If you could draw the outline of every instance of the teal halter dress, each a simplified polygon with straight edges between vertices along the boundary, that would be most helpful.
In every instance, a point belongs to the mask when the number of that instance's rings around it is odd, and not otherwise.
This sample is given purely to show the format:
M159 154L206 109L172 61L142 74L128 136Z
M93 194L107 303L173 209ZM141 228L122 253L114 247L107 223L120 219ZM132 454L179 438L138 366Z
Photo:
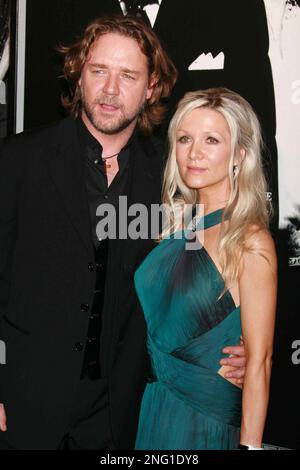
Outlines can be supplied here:
M143 450L166 450L237 449L239 442L242 394L240 389L218 374L220 359L227 356L221 353L224 346L239 344L241 332L240 309L235 304L228 289L222 296L224 281L213 260L202 245L196 250L186 250L186 244L191 238L192 230L183 230L181 239L178 235L179 231L164 239L150 253L135 272L135 286L144 314L147 326L147 346L151 361L152 373L148 380L142 400L135 448ZM223 209L205 215L195 229L202 223L202 228L206 229L221 223Z

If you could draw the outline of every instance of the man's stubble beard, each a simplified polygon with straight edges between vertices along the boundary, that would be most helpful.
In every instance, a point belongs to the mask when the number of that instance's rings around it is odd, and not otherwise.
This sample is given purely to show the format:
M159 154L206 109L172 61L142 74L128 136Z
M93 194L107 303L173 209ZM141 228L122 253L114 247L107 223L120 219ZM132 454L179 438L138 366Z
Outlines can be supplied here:
M144 109L146 101L146 98L139 108L133 111L130 115L126 115L124 107L119 104L112 101L100 99L94 102L92 106L88 104L82 95L81 103L82 111L84 111L87 117L95 129L100 132L107 135L112 135L117 134L121 132L131 125L137 119ZM117 118L107 119L97 116L97 108L100 104L104 104L103 103L114 106L117 106L121 112L121 115Z

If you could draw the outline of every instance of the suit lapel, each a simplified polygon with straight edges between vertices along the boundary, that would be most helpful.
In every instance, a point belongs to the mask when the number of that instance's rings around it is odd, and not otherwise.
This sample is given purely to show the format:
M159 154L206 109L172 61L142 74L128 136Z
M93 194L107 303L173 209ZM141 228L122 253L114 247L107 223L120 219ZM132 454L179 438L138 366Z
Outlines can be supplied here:
M92 260L94 256L92 243L91 230L91 225L84 175L84 164L80 153L75 121L71 117L60 122L56 135L54 137L52 158L47 159L48 168L55 185L61 197L62 203L70 220L86 248Z
M131 160L132 165L130 186L127 190L128 200L128 205L139 203L147 205L153 201L156 201L158 197L157 190L160 186L160 181L156 181L159 176L157 157L155 159L155 149L151 144L149 139L138 136L132 143Z
M147 141L147 139L141 141L137 136L132 143L130 151L130 168L126 184L122 194L127 197L127 212L132 205L139 203L144 204L150 212L151 203L159 203L161 190L161 177L160 172L161 168L161 164L157 157L155 159L155 149ZM111 261L110 266L113 271L118 265L118 270L123 267L126 268L131 266L135 263L136 255L146 241L138 240L132 240L128 238L126 239L116 239L111 242L114 248L111 251ZM127 213L127 225L136 217L129 217ZM113 274L116 278L116 272L111 272L108 277Z
M110 351L108 362L113 361L114 356L120 336L120 332L124 329L129 320L129 316L134 313L134 303L130 309L122 307L119 297L115 295L115 289L124 289L123 282L123 273L129 273L133 276L137 259L142 259L152 245L151 241L143 240L128 240L114 240L111 245L109 269L107 276L110 285L109 292L110 299L106 298L107 304L107 308L104 307L104 311L109 311L109 315L104 317L103 329L106 333L103 337L103 342L107 341L108 345L103 346L103 351ZM123 194L128 196L127 200L128 208L132 205L138 203L143 203L150 211L151 203L160 203L161 183L161 162L162 156L151 143L151 138L135 137L132 143L130 157L130 169L126 186ZM132 218L128 216L128 224Z

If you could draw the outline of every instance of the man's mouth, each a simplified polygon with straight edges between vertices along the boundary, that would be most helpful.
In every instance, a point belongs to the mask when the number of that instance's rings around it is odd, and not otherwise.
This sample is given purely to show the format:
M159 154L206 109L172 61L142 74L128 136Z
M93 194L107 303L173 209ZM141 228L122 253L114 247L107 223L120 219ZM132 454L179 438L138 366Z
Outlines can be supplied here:
M120 107L111 104L101 103L100 102L100 106L103 111L108 112L116 112L119 108Z

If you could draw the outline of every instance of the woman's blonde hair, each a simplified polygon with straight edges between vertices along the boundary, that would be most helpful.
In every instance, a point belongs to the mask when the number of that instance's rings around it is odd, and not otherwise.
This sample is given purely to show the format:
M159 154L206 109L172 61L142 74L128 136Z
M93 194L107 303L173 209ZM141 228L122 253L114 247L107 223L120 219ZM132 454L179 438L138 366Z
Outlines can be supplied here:
M266 196L267 186L262 166L262 151L263 145L260 126L258 119L250 104L238 94L226 88L209 88L211 89L189 92L182 98L170 123L168 134L169 140L169 154L164 174L163 191L163 202L169 213L168 218L171 224L162 231L161 238L179 229L182 222L182 215L185 205L200 203L197 190L187 187L180 176L176 160L176 133L183 118L196 108L206 108L214 110L222 114L228 125L231 135L231 153L228 170L230 185L230 192L223 216L223 220L228 217L229 222L226 227L223 222L219 244L219 258L225 285L229 286L237 279L241 257L243 250L247 249L246 239L253 227L260 229L268 229L270 209ZM240 161L237 172L234 171L234 162L236 158ZM241 162L241 148L244 152L244 156Z

